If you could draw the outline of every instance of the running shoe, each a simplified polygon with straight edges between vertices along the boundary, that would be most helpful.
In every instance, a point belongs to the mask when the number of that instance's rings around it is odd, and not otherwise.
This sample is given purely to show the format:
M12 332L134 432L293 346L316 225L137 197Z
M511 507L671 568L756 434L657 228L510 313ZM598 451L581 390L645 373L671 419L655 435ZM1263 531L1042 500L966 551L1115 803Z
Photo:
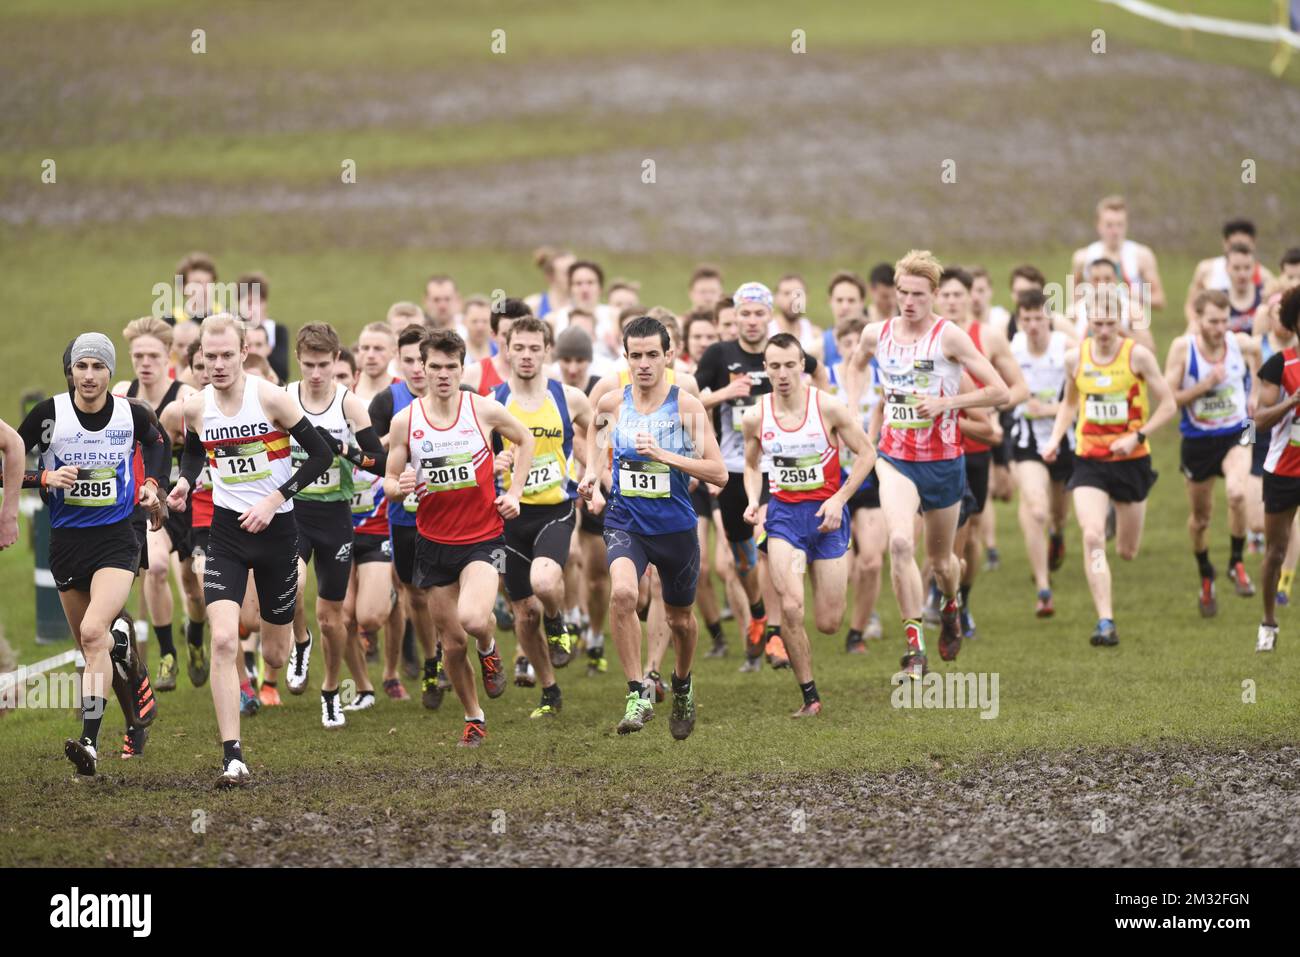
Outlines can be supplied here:
M291 643L291 648L287 671L288 690L295 695L301 695L307 688L309 673L309 666L313 643L313 636L308 628L307 633L307 641L301 646L295 641Z
M88 740L84 738L80 740L68 739L65 743L65 755L74 765L76 769L76 779L82 779L92 777L96 774L97 758L96 748Z
M142 756L148 736L148 728L132 728L125 730L121 755L121 759L129 759Z
M323 690L320 697L321 701L321 718L323 727L327 729L334 729L344 727L346 722L339 700L339 695L337 691L331 695L327 695Z
M962 618L962 609L958 598L954 597L942 610L940 616L940 622L939 651L941 659L948 662L955 660L960 650L964 632L964 624Z
M625 701L625 712L623 718L617 726L617 732L622 735L639 731L654 717L653 703L643 693L629 692Z
M604 654L604 638L602 634L599 644L587 640L587 669L586 673L589 678L597 675L606 673L608 668L608 662ZM588 629L589 640L592 635Z
M986 550L986 562L984 567L984 571L989 572L1000 570L1000 555L997 547L991 547Z
M694 683L693 680L685 691L673 690L673 702L669 720L670 733L675 740L684 740L692 733L695 724L696 714L694 695Z
M498 592L494 605L493 612L497 629L511 632L514 628L514 617L509 604L503 595Z
M265 707L274 707L281 706L282 702L276 686L264 683L258 692L258 697L261 703Z
M383 690L388 698L394 700L402 701L410 699L410 695L406 690L400 679L394 678L383 681Z
M740 673L756 673L761 671L763 658L759 657L751 658L747 657L738 669Z
M1275 625L1267 625L1261 623L1258 630L1256 652L1272 652L1275 648L1279 632L1279 626Z
M1295 572L1284 570L1280 572L1278 586L1276 592L1276 604L1284 606L1289 604L1289 595L1293 584Z
M976 640L978 635L975 623L972 615L967 607L963 606L960 610L960 620L963 639L970 640Z
M866 641L862 633L850 629L846 635L845 644L845 649L846 653L856 655L862 655L867 653Z
M766 616L750 620L747 632L745 654L748 659L760 659L764 651L766 626Z
M262 706L257 696L253 694L241 687L240 694L240 714L246 717L251 717L256 715Z
M576 632L569 626L565 625L556 634L547 634L547 639L552 666L558 668L566 667L572 659L577 637Z
M1048 561L1049 571L1058 571L1062 566L1064 562L1066 551L1065 544L1063 536L1051 536L1049 540L1049 546Z
M353 712L367 710L374 706L376 698L374 691L359 691L354 699L349 703L344 705L342 709L345 712Z
M1117 630L1113 622L1105 623L1099 622L1090 639L1092 645L1097 646L1114 646L1118 644Z
M562 709L562 698L557 689L557 692L554 697L548 700L544 692L539 706L530 713L530 719L536 719L546 717L557 717Z
M139 682L136 688L135 700L136 714L132 723L136 726L147 726L152 723L157 714L156 700L149 678L148 669L142 662L138 662Z
M823 706L821 700L817 699L809 703L805 703L802 707L791 715L792 718L797 718L814 717L820 714Z
M439 658L439 664L437 676L437 685L444 693L452 688L452 684L446 668L442 665L441 658ZM441 655L441 650L439 647L439 655Z
M461 738L457 743L457 747L468 748L478 748L486 736L485 724L481 721L466 721Z
M1040 618L1047 618L1053 616L1054 612L1053 597L1050 589L1039 590L1037 597L1037 601L1035 611L1036 616Z
M216 783L218 789L228 789L247 786L250 782L251 778L248 767L240 759L232 759L225 766Z
M654 691L654 699L655 703L661 703L665 700L666 694L665 687L660 674L656 671L648 671L642 682L653 687Z
M788 668L790 664L788 654L780 635L773 632L767 639L766 655L769 665L774 669Z
M159 658L157 680L155 686L156 690L160 692L176 690L177 682L178 668L175 654L165 654Z
M440 706L445 695L445 691L440 684L437 676L430 676L426 675L421 679L422 697L422 703L425 708L431 710L437 710ZM441 663L439 662L439 674L441 671Z
M526 657L522 655L516 658L515 663L514 681L516 686L530 688L535 686L536 682L536 674L531 664Z
M922 653L910 651L901 658L902 673L914 680L921 680L928 671L928 657Z
M486 655L478 653L486 696L493 699L500 697L506 689L508 682L507 676L498 650L494 643L493 651Z
M210 667L205 647L192 645L187 643L188 657L187 671L189 679L193 687L202 687L208 679Z
M940 613L941 595L937 586L932 584L929 590L922 617L923 624L934 627L940 623Z
M1213 577L1209 576L1202 576L1200 589L1198 595L1198 605L1201 617L1209 618L1217 615L1217 592Z
M721 635L713 639L711 647L705 654L705 658L723 658L727 656L727 644L725 638Z
M1238 561L1229 566L1228 574L1233 583L1237 595L1241 597L1251 597L1255 595L1255 587L1246 570L1243 562Z
M864 638L870 641L883 639L883 629L881 620L879 614L873 611L870 617L867 627L864 632Z
M1248 553L1254 555L1263 554L1265 545L1265 539L1263 533L1250 533L1248 537Z

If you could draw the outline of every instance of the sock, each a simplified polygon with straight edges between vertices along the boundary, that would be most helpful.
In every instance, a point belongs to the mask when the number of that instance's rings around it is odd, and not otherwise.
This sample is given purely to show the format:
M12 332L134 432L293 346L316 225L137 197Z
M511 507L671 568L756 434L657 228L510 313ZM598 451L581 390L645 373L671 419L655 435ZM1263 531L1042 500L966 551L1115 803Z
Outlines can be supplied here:
M1037 597L1041 600L1046 600L1052 598L1052 593L1051 589L1040 589L1037 594Z
M426 658L424 662L424 678L436 678L438 667L438 659L436 658Z
M472 718L466 715L465 719L466 723L469 723L481 726L485 726L485 717L481 716L477 718Z
M550 617L543 615L543 619L545 631L548 636L556 636L562 633L565 629L563 618L561 615Z
M255 672L256 662L256 658L254 652L244 652L244 662L246 671L251 672Z
M1195 555L1200 575L1203 577L1213 578L1214 574L1214 570L1209 560L1208 553L1208 549L1195 553Z
M269 687L273 689L277 688L277 682L272 680L264 680L262 683L263 687Z
M173 630L173 624L169 623L164 625L154 625L155 635L158 641L160 655L175 655L176 651L174 643Z
M691 675L689 674L683 678L679 678L675 671L670 675L672 690L676 693L684 693L690 690L691 683Z
M338 687L332 690L327 690L322 688L321 692L322 698L332 700L338 696L339 691Z
M761 598L755 603L750 605L751 618L756 619L762 619L766 617L766 612L763 600Z
M222 741L223 751L223 767L228 765L233 760L238 760L242 762L242 752L241 741L237 740Z
M106 708L107 698L88 696L83 699L83 723L82 740L89 743L92 747L96 747L100 727Z
M1295 575L1294 569L1290 571L1283 569L1279 575L1278 592L1289 592Z
M1231 550L1230 564L1235 564L1242 561L1245 542L1245 537L1230 536Z
M765 641L773 637L780 637L781 633L781 625L772 625L766 627L764 635Z
M639 695L643 692L643 687L642 682L638 680L630 680L627 682L629 693L635 693Z
M556 701L561 697L561 692L557 683L542 689L542 703L552 703Z
M863 640L863 634L860 630L854 629L849 629L846 644L860 644Z
M186 639L188 644L194 647L201 647L203 642L204 628L204 621L192 622L187 622L186 629Z
M720 620L710 623L705 623L711 638L716 642L721 642L723 639L723 633Z
M972 586L968 584L963 584L959 586L960 603L960 607L967 608L969 604L969 596Z
M799 684L799 688L803 696L804 705L809 705L820 699L813 680L808 682Z
M904 619L903 624L909 653L925 654L925 647L922 624L920 619Z
M496 650L495 638L493 638L487 651L478 650L478 654L480 658L490 657Z

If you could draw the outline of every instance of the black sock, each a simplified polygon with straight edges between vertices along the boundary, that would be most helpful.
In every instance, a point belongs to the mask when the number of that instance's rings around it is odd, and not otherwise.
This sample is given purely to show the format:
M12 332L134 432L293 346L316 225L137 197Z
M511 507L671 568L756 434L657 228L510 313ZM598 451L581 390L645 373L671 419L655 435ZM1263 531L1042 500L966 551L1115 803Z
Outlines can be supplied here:
M273 689L277 688L277 682L272 680L264 680L262 683L263 687L269 687Z
M424 678L436 678L438 667L438 659L436 658L426 658L424 662Z
M863 642L863 634L860 630L854 629L849 629L847 636L847 644L855 644Z
M561 697L560 689L557 683L542 689L542 699L543 703L553 702L557 700Z
M339 691L338 687L332 690L327 690L322 687L321 693L322 697L327 699L332 700L338 696Z
M684 693L689 691L691 683L691 675L689 674L683 678L679 678L674 669L671 675L671 685L674 693Z
M223 741L223 764L228 765L231 760L238 760L242 762L242 750L240 740L233 740Z
M294 641L296 645L299 649L303 649L307 647L311 644L311 637L309 632L308 640L301 642Z
M765 630L765 640L775 636L779 637L781 633L781 625L768 625Z
M555 636L563 633L565 627L562 616L558 615L553 618L543 615L544 628L547 636Z
M766 612L763 600L761 598L755 603L750 605L751 617L755 619L766 618Z
M169 623L164 625L153 625L155 633L158 642L160 655L175 655L176 651L174 643L173 630L173 624Z
M721 622L717 621L705 624L712 639L716 642L722 641L724 637Z
M820 699L813 680L808 682L799 684L799 687L803 697L804 704L808 705Z
M969 603L968 599L972 586L968 584L963 584L959 586L960 601L962 608L967 608Z
M83 725L82 740L89 743L92 747L96 746L101 723L106 709L107 699L102 697L86 696L83 700Z
M1243 552L1246 540L1244 536L1242 537L1230 536L1231 546L1231 553L1230 564L1235 564L1243 560Z
M187 622L186 631L186 639L188 644L194 647L201 647L203 643L204 629L204 621L192 622Z
M244 652L244 662L246 670L251 672L255 671L256 661L254 652Z
M1209 549L1194 553L1197 562L1200 575L1204 578L1212 578L1214 574L1214 570L1209 560Z
M629 680L627 683L629 692L639 694L643 692L643 686L641 681Z

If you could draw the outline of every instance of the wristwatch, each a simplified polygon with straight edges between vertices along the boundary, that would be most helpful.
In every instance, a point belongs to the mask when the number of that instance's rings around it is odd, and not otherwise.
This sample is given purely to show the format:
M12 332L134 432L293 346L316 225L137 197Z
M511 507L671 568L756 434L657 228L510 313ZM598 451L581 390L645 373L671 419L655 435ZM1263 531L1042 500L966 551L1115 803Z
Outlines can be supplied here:
M1147 440L1145 433L1140 429L1135 432L1139 444L1145 444Z

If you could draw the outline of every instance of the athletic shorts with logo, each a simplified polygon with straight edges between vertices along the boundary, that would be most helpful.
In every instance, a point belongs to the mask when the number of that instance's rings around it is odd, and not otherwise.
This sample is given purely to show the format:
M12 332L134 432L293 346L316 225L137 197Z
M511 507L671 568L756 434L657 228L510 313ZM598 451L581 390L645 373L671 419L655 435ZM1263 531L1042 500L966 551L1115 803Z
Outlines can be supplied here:
M302 500L295 502L294 512L298 528L298 555L304 562L313 563L317 581L319 598L329 601L341 601L345 599L352 568L354 540L350 503L346 501L324 502Z
M1153 470L1149 455L1134 459L1114 461L1092 459L1076 456L1073 473L1067 487L1071 490L1083 487L1097 488L1105 491L1115 503L1129 503L1145 501L1159 474Z
M1202 482L1215 477L1224 477L1223 462L1229 452L1240 443L1240 433L1226 435L1191 438L1184 436L1181 443L1180 458L1180 470L1187 479L1193 482Z
M113 524L100 526L55 528L51 530L49 550L49 570L59 591L64 592L72 590L88 592L94 573L103 568L122 569L134 573L138 570L142 545L133 526L133 519L129 517Z
M293 621L298 578L297 557L298 528L294 511L277 513L264 531L252 534L239 526L239 513L216 506L213 513L204 569L204 599L206 604L227 600L242 604L246 592L248 572L252 571L262 619L271 625L287 625Z
M829 532L822 532L818 530L822 520L816 514L825 502L815 500L795 502L788 502L773 498L768 504L764 527L767 539L779 539L804 552L808 561L828 560L843 556L848 548L851 530L850 515L847 503L843 508L839 529Z
M462 571L475 561L489 564L500 573L505 565L505 539L502 534L485 541L463 544L448 544L435 542L417 535L412 584L419 588L444 587L458 582Z
M504 581L507 594L512 601L521 601L533 595L530 577L532 562L539 558L548 558L554 561L563 569L568 560L574 527L577 520L574 502L570 501L546 505L521 505L519 517L504 522L505 561Z
M392 563L392 545L389 537L385 535L354 533L353 552L353 560L356 565L378 562Z
M607 563L610 567L619 557L632 560L638 581L652 563L658 571L664 603L676 607L688 607L694 604L700 569L699 535L696 529L655 535L643 535L633 530L606 528L604 532L607 555Z
M949 459L922 462L897 459L878 452L878 458L885 460L914 485L920 497L920 511L924 512L946 508L961 501L963 495L967 488L964 455Z

